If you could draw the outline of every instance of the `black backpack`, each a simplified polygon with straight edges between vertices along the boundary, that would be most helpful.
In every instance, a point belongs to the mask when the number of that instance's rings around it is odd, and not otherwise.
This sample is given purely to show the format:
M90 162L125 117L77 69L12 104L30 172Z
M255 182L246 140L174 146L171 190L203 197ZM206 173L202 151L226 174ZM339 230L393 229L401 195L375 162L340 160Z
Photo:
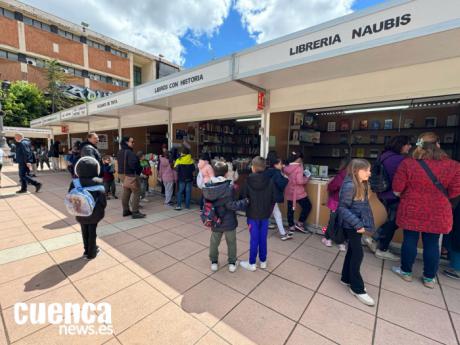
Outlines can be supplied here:
M385 192L391 189L391 181L389 176L383 164L385 160L393 155L390 155L381 161L380 156L372 166L371 171L371 175L369 179L370 189L375 193L380 193Z

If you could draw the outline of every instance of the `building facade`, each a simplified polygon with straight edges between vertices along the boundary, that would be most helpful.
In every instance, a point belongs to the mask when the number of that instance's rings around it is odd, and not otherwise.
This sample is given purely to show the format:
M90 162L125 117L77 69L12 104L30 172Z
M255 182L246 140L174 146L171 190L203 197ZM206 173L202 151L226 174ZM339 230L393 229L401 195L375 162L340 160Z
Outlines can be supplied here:
M74 24L30 6L14 0L0 1L0 80L24 80L37 84L41 89L47 85L44 75L44 68L47 61L57 60L68 76L68 92L79 97L84 97L90 100L109 92L117 92L179 71L179 66L146 52L142 51L90 30L86 27Z

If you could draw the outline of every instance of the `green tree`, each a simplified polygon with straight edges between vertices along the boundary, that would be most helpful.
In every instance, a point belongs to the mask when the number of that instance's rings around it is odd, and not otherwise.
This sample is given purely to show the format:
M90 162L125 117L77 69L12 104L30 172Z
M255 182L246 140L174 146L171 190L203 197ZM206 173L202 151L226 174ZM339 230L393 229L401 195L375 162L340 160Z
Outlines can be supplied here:
M28 127L31 120L41 117L48 114L48 102L41 91L35 84L24 81L14 81L10 86L8 90L4 92L3 99L3 109L5 113L4 122L4 126L13 126Z

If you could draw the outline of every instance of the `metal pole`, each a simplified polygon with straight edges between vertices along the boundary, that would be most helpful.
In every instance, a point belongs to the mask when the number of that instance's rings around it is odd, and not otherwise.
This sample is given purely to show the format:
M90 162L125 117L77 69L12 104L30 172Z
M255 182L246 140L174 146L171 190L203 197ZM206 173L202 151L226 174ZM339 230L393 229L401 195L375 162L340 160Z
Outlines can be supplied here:
M10 149L6 142L6 139L3 130L4 130L3 121L4 113L2 110L2 103L3 99L0 99L0 149L2 149L4 153L4 157L8 157L10 153ZM5 162L7 161L9 160L5 160Z

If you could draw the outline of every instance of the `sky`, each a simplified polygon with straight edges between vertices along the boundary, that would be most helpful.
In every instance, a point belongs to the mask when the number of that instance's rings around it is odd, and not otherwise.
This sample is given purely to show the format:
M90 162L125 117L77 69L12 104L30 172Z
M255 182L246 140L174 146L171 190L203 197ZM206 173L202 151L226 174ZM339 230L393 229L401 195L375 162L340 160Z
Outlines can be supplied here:
M69 21L79 24L83 21L90 25L90 29L140 49L157 55L162 54L165 58L186 68L190 68L253 46L345 15L386 1L384 0L166 0L140 0L128 2L124 0L87 0L73 1L51 0L23 0L21 1Z

